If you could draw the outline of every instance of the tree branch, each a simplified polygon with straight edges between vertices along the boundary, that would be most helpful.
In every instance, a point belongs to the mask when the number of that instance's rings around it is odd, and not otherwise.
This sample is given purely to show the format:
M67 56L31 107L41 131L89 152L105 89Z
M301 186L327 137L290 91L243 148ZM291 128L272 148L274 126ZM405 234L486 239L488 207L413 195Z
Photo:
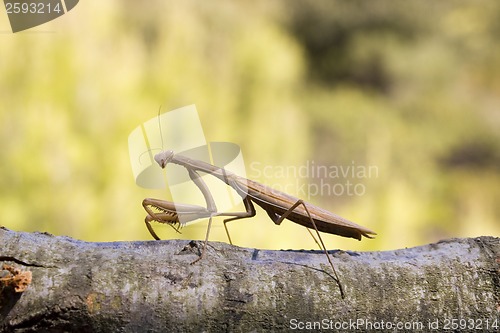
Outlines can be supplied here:
M0 331L9 332L16 329L21 331L60 330L84 332L139 331L163 332L172 330L189 332L210 331L272 331L299 328L333 329L351 331L372 329L393 330L399 325L406 325L399 330L410 330L408 324L429 332L437 323L439 329L465 323L479 327L485 331L500 327L500 238L484 237L469 239L454 239L419 247L395 251L373 252L332 251L333 260L346 292L346 298L342 299L324 255L319 251L272 251L242 248L222 243L208 243L206 258L191 266L199 251L198 243L178 240L99 243L90 243L43 233L20 233L1 228L0 233L0 262L32 273L32 281L24 293L17 293L11 288L3 288L0 298Z

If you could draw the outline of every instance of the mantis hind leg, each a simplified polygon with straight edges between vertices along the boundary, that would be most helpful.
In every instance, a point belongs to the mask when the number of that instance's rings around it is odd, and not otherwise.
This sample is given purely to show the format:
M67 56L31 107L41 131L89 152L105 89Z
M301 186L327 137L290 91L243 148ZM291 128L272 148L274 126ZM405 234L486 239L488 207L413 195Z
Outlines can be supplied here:
M341 296L344 300L345 296L344 290L334 266L329 254L325 246L318 229L314 220L311 216L309 211L303 200L299 199L299 200L280 216L271 210L267 212L271 218L275 223L279 225L286 217L294 211L294 209L301 205L303 206L311 223L314 228L319 239L321 244L321 248L324 252L333 271L334 275L334 279L337 283L339 287ZM315 238L309 230L308 230L311 235L315 240L317 244L317 242ZM273 218L271 213L274 213L275 218Z

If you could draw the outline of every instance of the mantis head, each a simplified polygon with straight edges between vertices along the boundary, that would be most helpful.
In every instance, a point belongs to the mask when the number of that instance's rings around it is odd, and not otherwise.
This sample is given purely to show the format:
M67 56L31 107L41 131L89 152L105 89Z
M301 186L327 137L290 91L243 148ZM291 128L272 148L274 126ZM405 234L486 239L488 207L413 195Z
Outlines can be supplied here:
M155 161L159 164L162 169L166 167L166 166L172 159L174 155L174 152L171 150L165 150L167 151L162 151L154 156Z

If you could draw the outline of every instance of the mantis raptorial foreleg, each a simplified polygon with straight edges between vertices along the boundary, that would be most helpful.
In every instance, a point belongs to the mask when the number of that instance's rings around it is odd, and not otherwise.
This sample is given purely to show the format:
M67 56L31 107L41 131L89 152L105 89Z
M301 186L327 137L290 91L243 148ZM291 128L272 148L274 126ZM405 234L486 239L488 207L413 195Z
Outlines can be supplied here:
M207 206L207 208L195 205L181 204L168 201L147 198L143 202L143 206L148 214L145 219L146 226L150 233L156 240L160 240L151 225L150 221L156 221L161 223L165 223L171 226L178 232L182 224L194 220L206 217L209 217L209 223L205 240L201 255L194 263L200 260L204 255L208 239L211 226L212 218L217 212L217 208L214 200L210 193L206 184L198 173L192 169L188 169L188 172L191 179L200 190L204 196ZM156 212L151 209L151 207L155 207L158 211Z
M187 168L190 178L201 191L207 204L207 208L195 205L181 204L168 201L147 198L143 202L143 206L148 214L145 219L146 227L155 240L160 240L153 228L150 222L155 221L172 226L178 233L182 223L198 219L208 217L209 221L203 248L199 258L192 262L193 264L200 260L204 255L210 232L213 216L234 216L234 217L223 221L225 222L235 219L255 216L255 210L251 202L247 198L244 201L247 212L222 213L218 213L214 200L206 184L198 173L192 169ZM227 227L224 225L230 243L232 243ZM153 211L150 206L155 207L158 211Z
M156 240L160 240L153 228L150 222L155 221L170 225L175 231L180 233L179 229L181 228L180 218L183 221L189 221L210 216L211 212L204 207L187 204L182 204L161 200L149 198L143 199L143 206L148 214L145 219L145 223L150 233ZM155 211L150 207L155 207Z

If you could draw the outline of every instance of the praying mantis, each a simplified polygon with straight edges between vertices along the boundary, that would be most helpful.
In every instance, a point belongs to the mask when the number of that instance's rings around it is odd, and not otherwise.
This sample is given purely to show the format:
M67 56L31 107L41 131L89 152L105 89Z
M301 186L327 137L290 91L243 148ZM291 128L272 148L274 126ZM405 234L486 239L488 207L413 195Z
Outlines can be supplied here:
M204 255L209 236L212 220L216 216L226 216L231 217L224 220L224 226L230 243L232 244L227 227L228 222L255 216L256 212L253 203L263 208L274 223L280 225L284 219L297 223L309 229L314 229L321 243L321 248L325 254L333 271L335 280L339 287L342 298L344 298L343 288L329 254L319 233L319 231L360 240L364 237L371 238L377 234L369 229L354 223L337 215L292 196L259 183L239 176L227 170L199 160L191 159L180 154L176 154L171 150L164 150L154 156L155 161L164 169L169 163L180 165L187 170L191 179L203 194L207 207L188 204L182 204L156 199L148 198L144 199L142 204L147 213L145 220L146 226L153 237L158 240L160 239L152 228L151 221L168 224L178 231L181 226L180 220L187 222L202 218L209 218L205 240L201 254L193 263L199 261ZM219 179L235 190L242 198L246 211L242 212L218 212L213 198L206 184L201 177L199 172L207 173Z

